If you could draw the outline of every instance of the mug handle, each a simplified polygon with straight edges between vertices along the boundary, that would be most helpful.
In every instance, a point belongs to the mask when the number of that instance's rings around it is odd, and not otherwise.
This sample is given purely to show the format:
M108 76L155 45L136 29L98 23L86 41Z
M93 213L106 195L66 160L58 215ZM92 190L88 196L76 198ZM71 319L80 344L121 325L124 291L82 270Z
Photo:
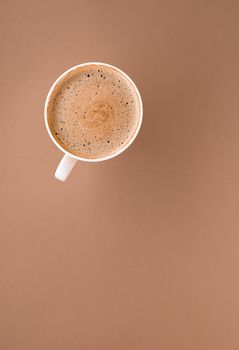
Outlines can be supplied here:
M65 181L68 177L73 169L77 161L78 160L74 158L66 154L65 154L59 164L56 170L55 174L55 178L56 178L61 181Z

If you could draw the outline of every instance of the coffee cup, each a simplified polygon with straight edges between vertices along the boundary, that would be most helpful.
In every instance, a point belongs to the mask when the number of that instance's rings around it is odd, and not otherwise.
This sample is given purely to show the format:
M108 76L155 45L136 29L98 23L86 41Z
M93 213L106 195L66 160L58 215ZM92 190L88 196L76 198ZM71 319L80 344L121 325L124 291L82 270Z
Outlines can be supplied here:
M142 123L143 113L143 106L141 97L138 88L129 76L120 69L109 64L98 62L88 62L72 67L59 76L50 89L45 101L44 114L45 125L51 139L58 148L64 155L57 168L55 174L56 178L61 181L65 181L78 161L93 162L99 162L111 159L117 156L126 150L133 142L138 134ZM97 140L97 132L99 132L102 140L97 142L94 146L83 145L78 142L75 130L77 127L81 134L83 126L86 134L92 136L92 129L96 135L94 140ZM71 117L74 107L74 103L83 111L84 103L90 106L84 113L82 112L83 117L82 121L87 122L85 115L89 118L88 124L75 124L81 116ZM102 135L102 131L106 130L109 136L112 134L113 147L108 146L109 142L103 148L104 152L97 153L97 147L103 147L104 138L104 132ZM88 146L88 153L84 153L80 151L76 152L67 146L70 145L76 147ZM81 72L79 82L75 82L75 78L71 86L67 81L76 75L75 73ZM115 122L117 124L119 132L111 130L109 135L109 127L113 128ZM134 100L131 98L132 106L126 102L128 97L133 96ZM126 126L129 130L130 134L124 139ZM116 86L112 93L112 98L108 89L114 86ZM119 86L115 83L120 76L122 81ZM92 99L92 92L96 86L100 89L96 91ZM65 112L66 103L71 103L69 109ZM117 146L116 141L121 137L123 141ZM129 118L134 114L134 124L132 124ZM65 129L59 128L60 122L63 123ZM72 95L77 96L77 102L74 102ZM62 131L62 135L58 132L54 131L59 129L67 131ZM75 144L72 145L71 138L71 133ZM115 108L113 124L111 120ZM133 108L133 102L138 105ZM133 126L131 127L127 126L130 122ZM71 113L68 120L67 113ZM107 96L109 96L109 104L107 101ZM126 112L122 109L124 104ZM59 121L59 114L62 120ZM122 117L118 112L118 111L122 113ZM76 91L82 92L77 94ZM101 93L102 97L98 97ZM94 103L94 107L90 107ZM50 114L54 114L53 118Z

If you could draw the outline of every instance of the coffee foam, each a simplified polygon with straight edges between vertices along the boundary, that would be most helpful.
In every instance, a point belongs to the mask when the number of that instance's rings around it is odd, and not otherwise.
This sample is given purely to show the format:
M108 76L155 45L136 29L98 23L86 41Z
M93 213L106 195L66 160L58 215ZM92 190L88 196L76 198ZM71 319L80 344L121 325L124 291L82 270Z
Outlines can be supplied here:
M133 86L125 76L113 68L100 65L93 64L76 68L59 81L51 94L48 106L48 121L52 134L58 143L67 151L77 156L85 158L101 158L112 154L125 146L131 139L134 135L139 122L139 100Z

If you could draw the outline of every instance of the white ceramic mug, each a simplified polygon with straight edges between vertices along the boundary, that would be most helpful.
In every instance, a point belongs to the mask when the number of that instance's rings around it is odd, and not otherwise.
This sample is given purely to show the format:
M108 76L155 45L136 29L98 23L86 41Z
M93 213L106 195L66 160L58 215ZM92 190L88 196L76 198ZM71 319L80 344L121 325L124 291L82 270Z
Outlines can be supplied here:
M128 148L132 143L136 137L140 129L142 123L143 113L143 108L142 99L138 90L135 84L132 80L128 75L118 68L108 64L99 62L90 62L86 63L80 64L71 68L66 71L55 81L50 90L48 94L45 102L44 113L45 124L50 137L57 147L65 154L62 159L57 168L55 174L55 176L58 180L65 181L70 174L74 166L78 160L82 161L91 162L97 162L107 160L117 156ZM116 151L112 154L104 157L91 159L76 156L65 150L56 140L53 136L48 123L48 114L47 116L48 106L51 94L57 83L70 72L73 70L83 66L91 65L93 64L114 68L116 70L128 80L134 88L139 100L139 122L134 134L128 143L123 147Z

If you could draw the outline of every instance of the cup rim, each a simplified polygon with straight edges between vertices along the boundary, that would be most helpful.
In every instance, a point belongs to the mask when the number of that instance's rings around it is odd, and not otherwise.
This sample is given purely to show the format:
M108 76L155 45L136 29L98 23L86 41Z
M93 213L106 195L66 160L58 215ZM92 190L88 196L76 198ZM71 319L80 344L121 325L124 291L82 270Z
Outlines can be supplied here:
M51 139L58 148L65 154L75 159L87 162L98 162L111 159L117 156L126 150L133 142L138 134L142 124L143 114L143 105L141 96L139 91L136 85L132 79L123 71L119 68L109 64L100 62L88 62L79 64L72 67L63 72L55 81L52 85L48 93L45 101L44 110L44 115L45 125L49 135ZM139 100L139 105L140 109L139 114L139 121L136 129L134 134L128 143L123 147L114 153L110 155L98 158L86 158L77 156L71 153L66 150L57 142L53 136L49 126L48 121L47 110L50 97L55 87L59 81L71 71L80 67L88 66L89 65L99 65L115 69L127 79L132 85L135 90L137 96Z

